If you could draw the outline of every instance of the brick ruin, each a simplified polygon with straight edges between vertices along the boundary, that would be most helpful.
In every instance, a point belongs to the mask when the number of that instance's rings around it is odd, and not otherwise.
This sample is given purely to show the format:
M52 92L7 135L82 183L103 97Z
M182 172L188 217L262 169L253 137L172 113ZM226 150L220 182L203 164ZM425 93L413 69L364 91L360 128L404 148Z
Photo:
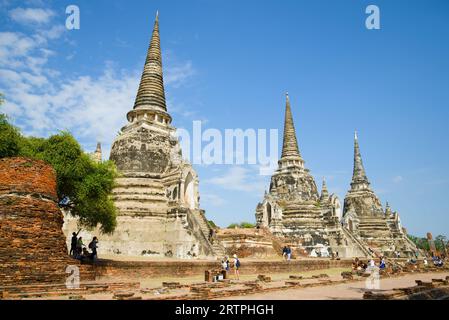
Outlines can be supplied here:
M6 158L0 160L0 284L4 286L13 285L26 285L36 283L65 283L67 277L66 270L67 265L79 265L79 261L69 258L64 235L62 231L63 216L57 204L56 181L55 173L52 167L42 161L23 158Z

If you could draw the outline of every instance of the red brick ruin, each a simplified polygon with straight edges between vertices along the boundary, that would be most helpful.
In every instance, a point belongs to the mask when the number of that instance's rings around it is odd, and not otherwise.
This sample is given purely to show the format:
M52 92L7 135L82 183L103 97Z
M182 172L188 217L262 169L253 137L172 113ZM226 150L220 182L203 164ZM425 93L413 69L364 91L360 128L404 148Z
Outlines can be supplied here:
M22 285L36 283L64 283L67 277L66 271L67 265L78 265L79 261L69 258L64 235L62 231L63 216L57 204L56 177L54 170L51 166L42 161L23 158L6 158L0 160L0 284L4 286L11 285Z

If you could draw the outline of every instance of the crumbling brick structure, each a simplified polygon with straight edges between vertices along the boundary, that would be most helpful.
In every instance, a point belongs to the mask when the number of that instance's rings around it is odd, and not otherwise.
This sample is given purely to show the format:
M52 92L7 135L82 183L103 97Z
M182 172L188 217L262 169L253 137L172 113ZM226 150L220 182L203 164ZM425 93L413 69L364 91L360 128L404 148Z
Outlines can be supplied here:
M65 283L67 276L66 271L67 265L78 265L79 261L69 258L64 235L62 231L63 216L57 204L56 181L55 173L52 167L42 161L20 158L6 158L0 160L0 286L19 285L38 283Z

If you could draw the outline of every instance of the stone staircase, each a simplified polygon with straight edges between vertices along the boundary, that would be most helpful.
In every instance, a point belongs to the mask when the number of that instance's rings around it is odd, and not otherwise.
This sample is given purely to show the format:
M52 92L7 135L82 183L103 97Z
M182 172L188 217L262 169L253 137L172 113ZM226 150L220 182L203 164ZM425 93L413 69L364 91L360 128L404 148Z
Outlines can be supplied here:
M373 255L367 248L367 246L360 240L355 237L346 227L342 227L342 229L346 237L350 240L364 253L366 257L372 257Z
M366 238L384 238L389 239L393 237L387 223L383 218L375 217L361 217L360 222L358 227L361 237Z
M201 231L204 237L210 245L212 249L214 255L218 257L223 257L227 254L226 253L225 249L218 239L214 238L211 244L210 236L211 228L209 224L209 223L201 210L191 210L190 212L195 220L199 225Z

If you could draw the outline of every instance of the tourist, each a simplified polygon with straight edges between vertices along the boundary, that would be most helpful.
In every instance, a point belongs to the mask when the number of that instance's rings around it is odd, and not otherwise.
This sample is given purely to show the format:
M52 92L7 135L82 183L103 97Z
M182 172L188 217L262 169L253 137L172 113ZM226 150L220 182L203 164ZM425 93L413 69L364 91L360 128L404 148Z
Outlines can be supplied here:
M221 263L222 270L227 271L227 264L225 259L223 259L222 258Z
M212 244L214 241L214 237L215 233L213 229L211 228L209 232L209 240Z
M359 266L358 270L366 270L368 267L367 263L363 262L364 261L359 261Z
M291 247L289 246L287 246L287 261L289 262L291 261L292 251Z
M284 246L282 252L283 259L286 260L287 258L287 246Z
M241 263L240 265L240 260L238 258L236 254L234 254L234 271L236 279L239 280L239 271L240 267Z
M72 235L71 242L71 246L70 250L69 255L73 255L74 257L76 255L77 243L77 237L81 230L80 229L77 233L73 232Z
M428 264L428 262L426 258L424 258L423 261L424 266L427 266Z
M89 244L89 249L93 250L92 251L91 258L94 262L96 260L97 256L97 251L98 245L97 247L98 241L96 235L91 242Z
M360 260L356 257L357 258L353 259L352 264L352 270L357 270L358 266L358 261Z
M83 261L88 260L92 259L91 258L91 254L85 247L83 248L82 249L82 253L79 258L79 260Z
M439 256L438 256L436 260L434 261L434 265L437 267L443 267L443 262Z
M384 258L381 258L381 260L379 266L380 269L385 269L386 267L386 266Z
M82 249L84 245L82 239L82 237L79 237L77 241L76 250L78 255L81 255L82 253Z

